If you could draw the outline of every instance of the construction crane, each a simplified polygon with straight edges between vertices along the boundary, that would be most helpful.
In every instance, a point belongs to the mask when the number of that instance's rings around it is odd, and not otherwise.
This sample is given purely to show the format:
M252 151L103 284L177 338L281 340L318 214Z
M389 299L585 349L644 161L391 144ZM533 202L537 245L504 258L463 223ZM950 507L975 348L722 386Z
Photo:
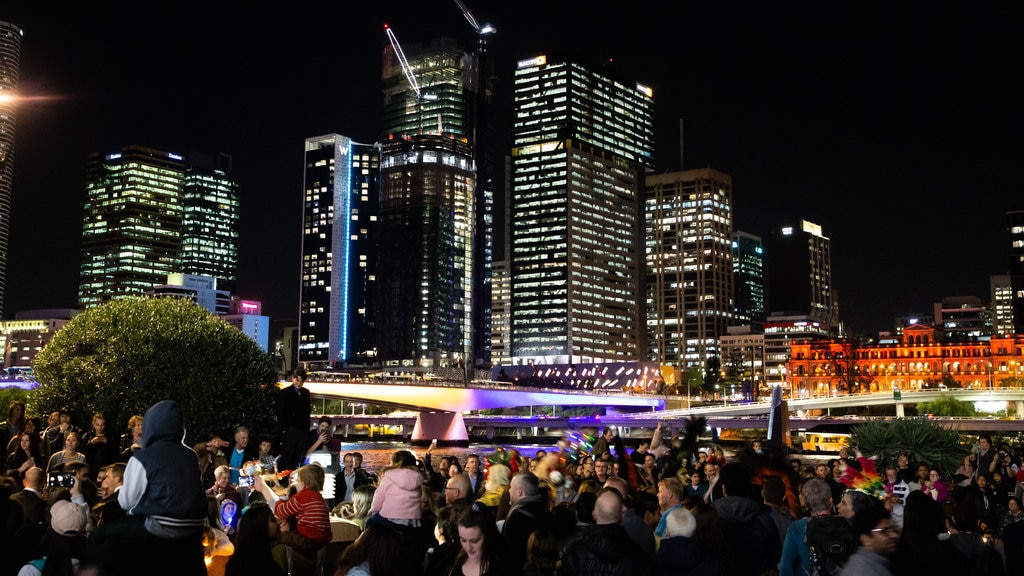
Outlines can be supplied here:
M417 110L419 117L419 128L422 132L423 101L436 100L437 94L426 94L422 92L414 73L395 35L389 25L385 24L385 31L388 38L410 86L414 93ZM442 132L441 115L438 113L438 133Z
M480 45L480 53L486 52L486 46L487 36L495 33L496 29L490 24L479 25L477 21L468 8L461 0L454 0L455 3L473 29L478 33Z

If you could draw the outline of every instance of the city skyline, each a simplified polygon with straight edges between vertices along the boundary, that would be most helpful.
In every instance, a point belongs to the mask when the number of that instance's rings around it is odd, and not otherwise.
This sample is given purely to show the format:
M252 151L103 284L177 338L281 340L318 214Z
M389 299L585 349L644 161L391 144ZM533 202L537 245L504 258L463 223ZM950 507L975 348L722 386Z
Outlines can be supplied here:
M654 89L657 171L679 169L679 120L686 122L686 168L709 166L733 177L735 230L766 236L775 221L804 219L820 224L830 240L841 317L863 333L890 329L895 316L926 311L944 296L973 295L987 298L989 275L1008 272L1003 213L1014 208L1010 178L1019 114L1013 115L1013 80L1002 70L1020 42L1012 32L1013 10L959 14L918 14L910 7L831 9L812 5L781 10L700 6L653 7L644 11L603 13L599 5L578 16L568 6L525 3L512 8L469 3L478 20L498 27L489 47L500 57L501 97L509 103L515 58L570 49L596 59L610 58ZM35 6L0 14L23 29L21 86L30 98L19 110L6 310L73 307L77 285L67 282L78 267L85 154L115 147L136 145L232 154L239 183L242 220L238 294L261 302L272 319L297 321L302 189L301 142L319 134L337 132L365 142L374 142L381 90L379 61L386 42L382 24L391 24L402 43L425 42L441 34L469 38L472 32L453 2L397 8L382 7L303 9L305 15L186 3L163 14L142 16L112 7L69 6L57 17Z

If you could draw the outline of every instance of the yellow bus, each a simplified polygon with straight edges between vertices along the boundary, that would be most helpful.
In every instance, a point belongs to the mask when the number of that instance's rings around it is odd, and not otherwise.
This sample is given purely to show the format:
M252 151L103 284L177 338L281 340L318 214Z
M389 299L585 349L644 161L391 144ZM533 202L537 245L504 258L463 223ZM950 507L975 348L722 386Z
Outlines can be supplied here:
M821 433L809 432L805 434L805 439L803 446L803 451L828 452L837 452L843 447L848 447L850 435L842 433Z

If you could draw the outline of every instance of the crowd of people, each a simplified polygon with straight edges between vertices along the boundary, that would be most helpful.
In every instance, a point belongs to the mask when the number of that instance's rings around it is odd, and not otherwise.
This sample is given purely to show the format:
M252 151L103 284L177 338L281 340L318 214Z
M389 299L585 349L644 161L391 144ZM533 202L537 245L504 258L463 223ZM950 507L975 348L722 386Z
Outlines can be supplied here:
M423 452L395 449L387 466L373 472L365 469L359 452L342 452L327 417L313 423L303 372L297 372L278 398L279 437L251 438L247 426L236 426L230 440L216 434L187 447L180 404L163 400L127 422L125 433L115 437L102 414L92 414L89 432L77 431L66 409L53 413L44 429L25 414L25 405L13 401L2 428L4 480L0 502L6 544L0 575L118 575L139 572L182 575L383 576L397 574L432 576L524 575L757 575L954 573L999 575L1024 573L1024 512L1021 505L1023 470L1016 449L983 435L954 476L944 480L940 471L903 453L894 462L880 462L843 450L835 459L805 465L796 457L768 452L759 441L728 457L720 446L700 446L685 434L663 439L660 425L649 439L629 449L610 426L586 444L566 441L528 456L511 449L460 457L440 454L434 444ZM335 466L317 457L335 455ZM870 489L851 480L873 480Z

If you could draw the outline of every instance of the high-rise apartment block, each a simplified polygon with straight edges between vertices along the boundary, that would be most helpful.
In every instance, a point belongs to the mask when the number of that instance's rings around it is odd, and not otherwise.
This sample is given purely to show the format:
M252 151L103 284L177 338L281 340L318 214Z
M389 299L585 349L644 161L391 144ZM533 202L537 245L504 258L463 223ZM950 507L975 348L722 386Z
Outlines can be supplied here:
M0 21L0 319L3 313L12 202L14 169L14 153L18 90L20 71L21 43L23 32L18 26L10 22Z
M514 363L574 363L640 360L646 351L643 317L643 174L654 167L652 90L609 71L568 58L540 56L517 62L514 79L514 111L511 202L511 247L505 251L511 274L511 355Z
M648 358L661 363L705 370L710 357L721 357L718 340L725 335L734 318L734 282L732 198L731 176L710 168L648 175L646 182L647 327L649 332Z
M835 313L831 268L830 239L823 234L822 226L802 219L798 226L786 225L778 227L766 240L767 258L768 308L771 313L789 316L805 316L807 322L824 325L833 330L837 329L839 321Z
M226 171L198 166L194 169L189 159L173 152L132 145L106 155L95 153L88 156L86 166L86 198L83 221L82 248L78 302L80 308L89 308L111 300L141 295L165 281L170 273L208 275L232 283L237 274L237 229L238 212L236 186ZM221 168L230 166L230 157L221 156Z
M377 222L380 175L380 147L375 144L359 144L337 133L306 139L303 208L302 253L298 360L318 365L328 365L370 355L375 344L375 321L377 286Z
M1010 274L990 275L990 296L993 318L993 335L1003 336L1016 334L1014 327L1013 294Z

